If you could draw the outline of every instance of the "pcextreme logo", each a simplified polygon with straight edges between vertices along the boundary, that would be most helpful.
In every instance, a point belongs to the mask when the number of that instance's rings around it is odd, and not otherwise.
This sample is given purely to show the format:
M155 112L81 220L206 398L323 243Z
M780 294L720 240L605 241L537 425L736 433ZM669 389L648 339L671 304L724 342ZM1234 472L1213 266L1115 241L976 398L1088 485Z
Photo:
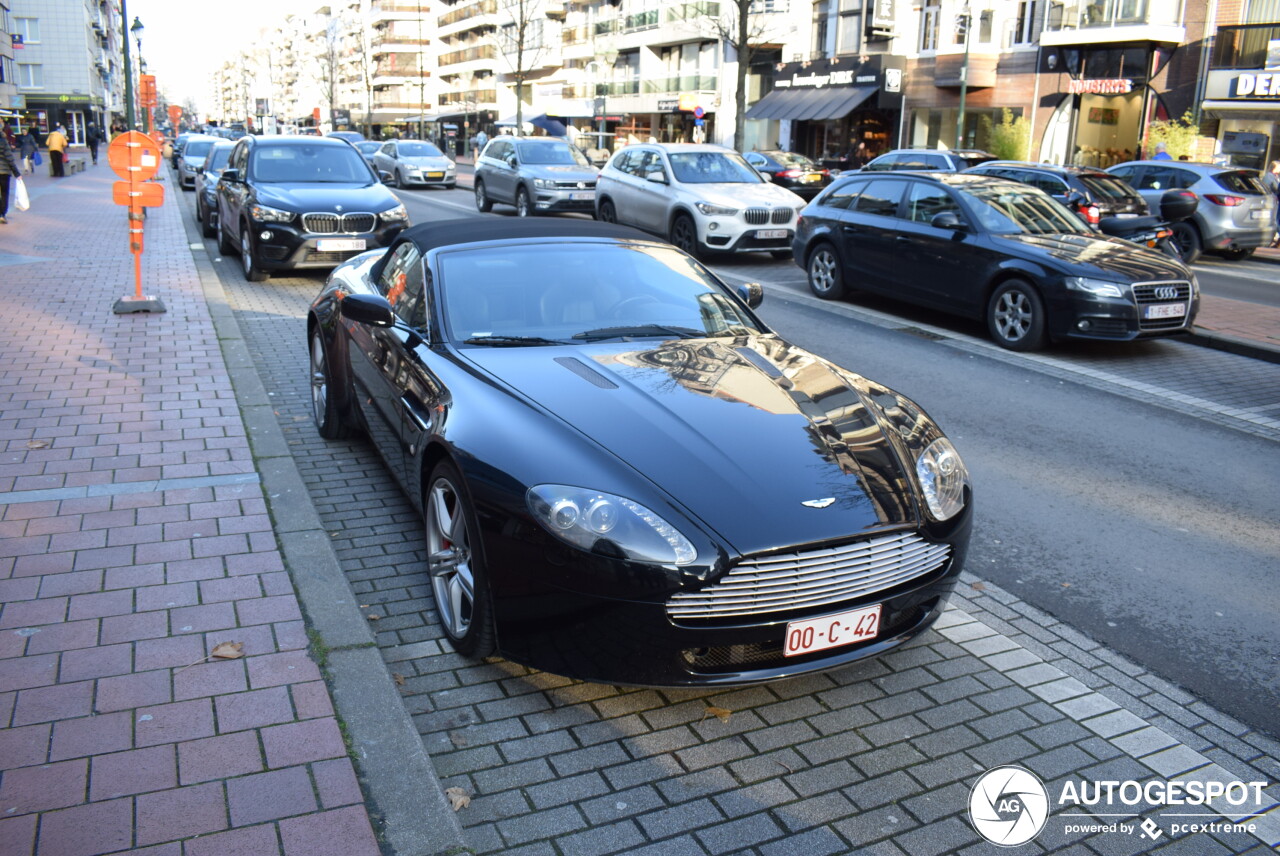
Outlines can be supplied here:
M1045 786L1037 776L1024 768L1016 766L1002 766L984 773L975 784L969 797L969 811L971 822L977 831L990 842L1000 846L1013 847L1027 843L1037 836L1044 826L1049 814L1049 799Z

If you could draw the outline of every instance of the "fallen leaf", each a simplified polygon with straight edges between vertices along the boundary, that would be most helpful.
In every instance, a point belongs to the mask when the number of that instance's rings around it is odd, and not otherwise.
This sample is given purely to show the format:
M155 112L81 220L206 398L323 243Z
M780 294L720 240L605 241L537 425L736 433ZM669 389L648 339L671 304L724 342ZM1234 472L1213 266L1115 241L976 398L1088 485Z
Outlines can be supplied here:
M30 450L37 450L49 448L51 444L49 440L32 440L27 442L26 447Z
M399 673L393 673L393 680L397 686L404 686L406 681L405 676Z
M1065 588L1070 586L1071 588L1072 584L1068 582L1065 582L1060 585Z
M211 657L223 659L236 659L244 656L242 642L225 642L217 645L211 651Z
M375 621L379 620L382 616L378 614L370 614L367 616L368 620Z
M470 805L471 797L462 788L456 787L451 787L444 790L451 804L452 808L455 812Z
M723 723L728 723L732 714L732 711L713 706L707 706L704 713L704 720L707 715L711 715L717 717Z
M971 583L971 589L978 591L985 591L986 587L984 583L979 581Z
M460 748L468 745L468 740L464 735L456 731L451 731L449 734L449 738L453 745Z

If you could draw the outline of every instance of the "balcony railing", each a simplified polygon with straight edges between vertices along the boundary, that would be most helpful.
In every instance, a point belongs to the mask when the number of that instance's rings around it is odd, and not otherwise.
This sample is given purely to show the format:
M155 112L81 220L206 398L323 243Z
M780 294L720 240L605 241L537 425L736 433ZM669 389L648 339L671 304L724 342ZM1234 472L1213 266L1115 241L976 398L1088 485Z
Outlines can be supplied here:
M496 58L496 52L493 45L487 44L440 55L438 63L441 67L478 60L490 60Z
M459 106L469 104L474 105L478 103L483 104L496 102L496 90L473 90L464 92L451 92L443 93L440 98L441 106Z
M590 42L592 35L592 31L590 27L586 26L579 26L577 27L567 27L562 30L562 46L568 46Z
M669 23L706 17L720 17L720 4L716 2L694 2L669 6L664 11L664 21Z
M575 100L604 96L626 95L639 94L641 90L641 81L636 80L606 83L589 83L569 84L562 87L561 92L562 99Z
M623 26L623 32L635 32L654 28L659 25L659 10L655 9L625 16Z
M441 16L438 21L438 27L445 27L477 16L497 14L497 0L478 0L478 2L470 3L453 11Z
M642 90L646 94L658 94L701 91L715 91L718 87L718 75L683 75L661 78L644 80Z
M427 76L426 72L420 71L416 62L382 62L375 64L374 77L414 77L420 74Z
M1266 67L1269 42L1280 39L1280 24L1261 24L1219 27L1215 36L1211 61L1211 67L1217 69L1254 69Z

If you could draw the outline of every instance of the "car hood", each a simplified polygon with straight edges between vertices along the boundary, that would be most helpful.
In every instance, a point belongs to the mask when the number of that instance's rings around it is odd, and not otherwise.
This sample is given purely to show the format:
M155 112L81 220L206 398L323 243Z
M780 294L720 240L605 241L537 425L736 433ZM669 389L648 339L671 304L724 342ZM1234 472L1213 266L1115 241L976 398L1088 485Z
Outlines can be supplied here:
M1183 265L1164 254L1118 238L1075 234L1039 235L992 235L997 244L1006 243L1030 252L1033 257L1046 253L1069 269L1068 274L1094 276L1131 282L1167 279L1187 280L1190 274Z
M806 201L791 191L770 182L760 184L730 183L687 184L681 186L685 192L697 197L699 201L736 208L755 206L788 206L799 209L807 205Z
M562 181L589 181L593 182L597 179L599 174L597 169L573 165L550 165L524 164L521 169L533 176Z
M849 379L823 360L772 336L750 338L676 340L658 343L604 343L574 347L468 349L464 354L493 378L528 397L600 445L669 494L743 555L793 545L841 539L870 530L912 525L918 518L906 475L877 418Z
M365 212L379 213L397 205L396 197L382 184L364 185L349 183L260 183L255 185L257 200L260 204L301 212L335 212L340 205L342 213Z
M452 161L443 157L437 157L423 156L421 157L401 157L400 162L407 165L425 169L434 169L443 170L453 165Z

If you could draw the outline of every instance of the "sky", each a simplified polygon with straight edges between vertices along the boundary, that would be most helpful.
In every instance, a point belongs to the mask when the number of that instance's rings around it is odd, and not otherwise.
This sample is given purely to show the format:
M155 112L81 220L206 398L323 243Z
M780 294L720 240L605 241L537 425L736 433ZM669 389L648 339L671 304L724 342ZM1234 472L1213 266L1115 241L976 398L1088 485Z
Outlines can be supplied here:
M260 27L272 25L289 12L320 7L324 0L219 0L211 6L178 0L126 0L129 27L136 16L144 26L141 49L150 73L156 74L158 85L172 103L183 104L189 96L199 103L206 99L208 75L227 57L254 39ZM131 51L137 46L131 41Z

